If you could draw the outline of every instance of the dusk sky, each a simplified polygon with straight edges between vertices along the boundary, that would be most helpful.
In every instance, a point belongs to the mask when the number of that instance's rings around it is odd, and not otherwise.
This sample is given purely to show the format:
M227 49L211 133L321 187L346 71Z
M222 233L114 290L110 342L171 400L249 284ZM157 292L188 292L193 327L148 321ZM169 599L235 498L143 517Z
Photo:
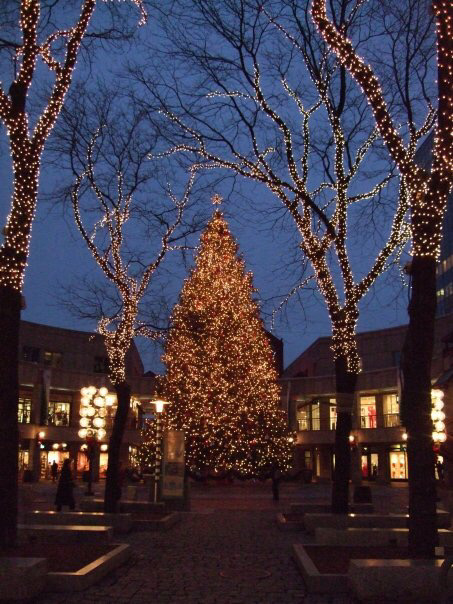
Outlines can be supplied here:
M60 285L66 285L87 274L100 277L100 273L73 223L73 219L69 211L65 215L60 208L52 209L40 200L32 234L31 249L25 283L26 308L22 315L23 319L34 322L75 329L90 330L94 328L94 323L80 321L71 316L57 301ZM291 256L288 241L291 237L291 224L284 230L279 223L272 231L269 226L274 215L259 216L251 210L245 210L246 204L233 192L224 203L224 211L245 260L247 269L253 272L258 298L264 301L266 327L270 327L269 314L294 283L289 272L284 268ZM307 294L303 307L295 300L289 305L285 318L277 319L274 333L284 341L285 367L317 337L330 335L330 322L324 305L319 297ZM389 327L406 322L407 294L397 282L393 288L384 277L379 280L375 289L368 294L361 306L361 315L358 326L359 331ZM0 132L0 170L1 194L0 217L2 225L9 210L11 185L11 170L5 133L3 128ZM243 193L257 205L271 208L269 191L263 187L243 185ZM168 294L171 301L175 301L186 273L175 260L165 260L175 273ZM357 272L362 272L370 261L368 241L361 244L359 238L353 253ZM162 371L158 352L140 344L146 369ZM49 191L60 176L56 167L44 166L41 175L41 190ZM203 211L207 217L212 211L209 195L205 195ZM99 58L93 65L93 70L101 68ZM83 72L79 66L78 77ZM154 25L148 22L147 29ZM192 242L196 245L197 235Z

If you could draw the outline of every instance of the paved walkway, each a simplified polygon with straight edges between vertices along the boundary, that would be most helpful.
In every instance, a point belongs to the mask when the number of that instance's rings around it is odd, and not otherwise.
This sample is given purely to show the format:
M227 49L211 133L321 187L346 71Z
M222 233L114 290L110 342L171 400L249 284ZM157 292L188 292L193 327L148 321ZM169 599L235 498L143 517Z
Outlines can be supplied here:
M306 595L302 579L291 557L291 544L307 539L302 533L286 533L278 530L275 520L276 511L280 508L285 509L290 501L299 499L312 500L326 499L329 489L321 485L283 485L281 502L276 505L271 500L270 486L258 484L208 487L195 486L192 493L192 512L183 514L181 522L166 533L133 533L121 540L132 544L134 555L127 564L112 573L96 586L77 594L45 594L35 604L108 604L284 604L351 604L350 598ZM407 489L384 489L376 493L377 498L388 505L389 499L404 506Z

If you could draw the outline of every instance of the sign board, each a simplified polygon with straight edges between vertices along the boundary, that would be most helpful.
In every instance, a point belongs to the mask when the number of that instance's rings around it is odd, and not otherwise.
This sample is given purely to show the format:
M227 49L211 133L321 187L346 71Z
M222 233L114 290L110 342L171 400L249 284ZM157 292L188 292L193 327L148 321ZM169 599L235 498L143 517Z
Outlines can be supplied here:
M164 433L164 437L162 479L162 490L161 495L163 499L174 498L184 498L184 482L185 456L184 431L169 430Z

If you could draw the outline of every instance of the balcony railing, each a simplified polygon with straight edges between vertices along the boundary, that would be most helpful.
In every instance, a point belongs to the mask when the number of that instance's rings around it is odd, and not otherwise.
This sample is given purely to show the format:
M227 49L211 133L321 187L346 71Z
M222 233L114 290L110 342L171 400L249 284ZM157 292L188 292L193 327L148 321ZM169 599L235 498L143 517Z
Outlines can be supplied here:
M389 428L394 427L398 427L401 425L399 413L387 413L389 414L384 414L384 427Z
M376 416L377 415L368 415L364 416L360 417L361 428L368 429L377 427Z
M335 430L335 421L330 422L322 418L312 418L311 421L308 419L298 419L298 431L308 431L331 430Z

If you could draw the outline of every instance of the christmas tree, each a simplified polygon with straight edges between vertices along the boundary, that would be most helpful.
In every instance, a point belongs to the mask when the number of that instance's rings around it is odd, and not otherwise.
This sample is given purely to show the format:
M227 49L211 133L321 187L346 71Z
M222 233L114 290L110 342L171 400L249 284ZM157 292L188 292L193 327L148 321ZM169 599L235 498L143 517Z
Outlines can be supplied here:
M170 427L186 431L186 466L194 475L234 475L244 478L268 476L278 470L283 473L288 471L292 462L293 438L287 426L286 415L279 407L279 389L272 350L259 315L259 309L253 298L252 275L245 273L244 261L238 257L237 247L221 211L217 209L202 235L194 269L184 284L179 301L174 310L172 324L163 358L167 371L161 386L161 394L170 402L167 420Z

